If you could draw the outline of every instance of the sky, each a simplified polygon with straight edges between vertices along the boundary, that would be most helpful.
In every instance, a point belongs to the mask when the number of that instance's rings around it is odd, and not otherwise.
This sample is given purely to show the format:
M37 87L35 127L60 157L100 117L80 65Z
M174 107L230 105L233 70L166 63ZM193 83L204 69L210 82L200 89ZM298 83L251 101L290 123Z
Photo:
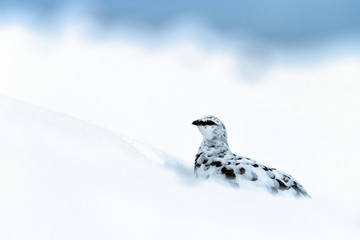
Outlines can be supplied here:
M189 19L202 22L218 33L230 37L246 37L259 39L266 42L300 44L307 42L317 42L331 39L346 38L355 36L359 37L360 19L358 12L360 8L360 3L355 0L333 1L318 0L316 1L306 0L299 2L281 0L265 1L267 0L253 1L245 0L237 1L233 0L227 1L213 0L209 1L199 0L170 1L162 0L152 1L136 0L132 1L96 0L86 1L82 0L68 1L37 0L27 1L16 0L12 1L0 1L0 7L2 15L14 20L20 15L25 15L39 24L52 26L57 21L61 21L67 13L80 14L88 17L104 27L128 24L154 31L167 27L177 21L188 21Z

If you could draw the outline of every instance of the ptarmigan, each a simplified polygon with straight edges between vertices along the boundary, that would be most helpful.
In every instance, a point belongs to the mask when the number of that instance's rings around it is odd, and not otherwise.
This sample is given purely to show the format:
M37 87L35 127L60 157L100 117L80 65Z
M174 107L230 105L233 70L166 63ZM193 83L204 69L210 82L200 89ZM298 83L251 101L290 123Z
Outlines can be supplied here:
M203 136L203 140L196 155L194 172L196 176L201 178L218 177L225 179L235 186L250 185L254 185L267 188L272 193L287 192L297 197L310 197L303 187L290 175L271 167L262 164L249 158L234 154L233 154L229 148L227 138L227 134L225 126L219 119L213 116L204 116L204 117L191 123L197 126Z

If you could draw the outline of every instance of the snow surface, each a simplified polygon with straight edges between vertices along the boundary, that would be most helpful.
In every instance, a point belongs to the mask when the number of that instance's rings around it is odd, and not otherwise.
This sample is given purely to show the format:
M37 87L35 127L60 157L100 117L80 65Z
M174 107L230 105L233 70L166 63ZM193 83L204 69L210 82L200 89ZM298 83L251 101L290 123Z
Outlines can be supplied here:
M196 181L193 175L193 166L149 146L78 119L9 98L0 95L0 239L137 239L331 239L360 239L360 226L358 199L348 197L347 192L340 189L333 189L336 197L330 197L320 192L310 192L313 200L299 200L283 197L275 197L266 193L233 189L213 181Z

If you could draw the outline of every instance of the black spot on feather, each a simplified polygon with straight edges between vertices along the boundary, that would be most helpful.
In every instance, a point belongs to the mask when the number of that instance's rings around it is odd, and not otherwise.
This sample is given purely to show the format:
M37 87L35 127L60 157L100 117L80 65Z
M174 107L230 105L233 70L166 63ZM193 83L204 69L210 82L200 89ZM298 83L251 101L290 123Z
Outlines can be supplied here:
M241 175L245 174L246 170L244 168L240 168L239 170Z
M218 167L222 166L222 163L218 161L214 161L210 163L211 166L215 166Z
M228 169L225 167L224 166L221 170L222 173L225 174L226 178L229 179L235 179L236 177L236 176L233 169Z
M298 185L302 186L296 182L293 182L295 183L291 186L296 192L297 190L297 193L301 194L301 195L309 197L309 195L305 192L307 191L304 191L298 187Z
M285 183L278 179L274 179L279 183L279 189L282 190L286 190L290 189L290 187L285 185Z
M258 178L257 174L256 174L252 172L251 171L252 177L251 181L256 181Z
M266 172L267 174L271 179L275 179L275 174L273 172L269 171L270 172Z
M204 153L199 153L201 154L197 154L196 157L195 162L200 156Z
M288 183L288 182L290 178L288 176L284 176L282 180L286 183Z

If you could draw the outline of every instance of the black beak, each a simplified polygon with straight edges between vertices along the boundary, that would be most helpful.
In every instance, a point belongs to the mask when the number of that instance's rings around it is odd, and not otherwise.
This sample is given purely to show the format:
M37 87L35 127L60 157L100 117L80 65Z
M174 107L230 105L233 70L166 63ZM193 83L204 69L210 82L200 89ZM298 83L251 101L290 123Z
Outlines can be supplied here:
M192 122L193 125L197 125L195 126L201 125L201 121L197 120L194 120L196 121Z

